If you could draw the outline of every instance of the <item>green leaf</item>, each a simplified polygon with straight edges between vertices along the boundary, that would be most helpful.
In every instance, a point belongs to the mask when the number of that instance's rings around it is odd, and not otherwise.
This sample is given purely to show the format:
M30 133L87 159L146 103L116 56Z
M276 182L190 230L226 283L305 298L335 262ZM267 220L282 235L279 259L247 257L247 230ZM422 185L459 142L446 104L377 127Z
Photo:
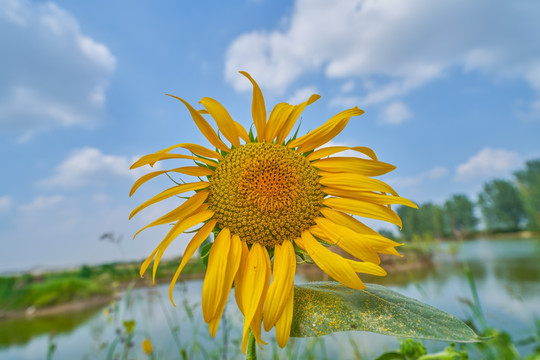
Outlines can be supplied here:
M480 340L473 330L460 320L442 311L379 285L367 284L367 288L363 290L354 290L336 282L315 282L307 284L295 286L293 318L290 337L304 337L319 336L342 331L368 331L392 336L438 340L453 342L475 342Z

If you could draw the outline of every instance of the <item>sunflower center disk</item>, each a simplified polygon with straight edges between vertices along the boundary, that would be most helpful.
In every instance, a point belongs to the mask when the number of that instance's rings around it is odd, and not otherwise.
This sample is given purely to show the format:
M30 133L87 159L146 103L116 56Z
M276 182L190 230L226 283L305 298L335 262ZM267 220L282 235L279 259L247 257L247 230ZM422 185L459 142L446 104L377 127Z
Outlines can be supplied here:
M268 247L272 247L286 240L292 240L300 236L302 231L315 224L313 219L318 216L324 194L319 183L316 169L310 165L305 157L282 145L263 143L250 143L235 149L218 165L210 182L210 194L208 200L221 228L227 228L249 244L257 242Z

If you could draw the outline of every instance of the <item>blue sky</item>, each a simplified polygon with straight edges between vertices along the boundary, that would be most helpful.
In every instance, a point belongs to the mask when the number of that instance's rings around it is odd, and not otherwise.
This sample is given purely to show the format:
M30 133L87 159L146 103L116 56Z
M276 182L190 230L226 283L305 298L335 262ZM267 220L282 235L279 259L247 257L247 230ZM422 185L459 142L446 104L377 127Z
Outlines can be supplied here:
M163 94L173 93L195 104L206 95L223 102L235 119L248 127L251 122L251 84L237 71L246 70L260 83L269 109L279 101L302 102L315 92L323 97L307 108L302 117L302 132L312 129L337 112L357 105L367 113L352 120L334 143L372 147L382 160L396 165L398 169L382 178L404 196L419 202L441 202L454 193L464 193L474 198L485 181L495 178L508 178L528 160L540 157L540 27L538 1L505 2L501 1L330 1L159 1L53 1L0 0L0 158L3 166L0 179L0 271L58 267L117 260L141 259L151 251L167 229L151 229L131 242L134 232L175 204L157 205L128 222L129 210L170 184L165 178L146 185L132 198L127 197L130 186L141 172L127 170L131 162L139 156L183 141L209 145L197 130L184 106ZM102 233L112 232L123 239L120 245L98 240ZM168 252L169 257L181 253L189 238L183 236Z

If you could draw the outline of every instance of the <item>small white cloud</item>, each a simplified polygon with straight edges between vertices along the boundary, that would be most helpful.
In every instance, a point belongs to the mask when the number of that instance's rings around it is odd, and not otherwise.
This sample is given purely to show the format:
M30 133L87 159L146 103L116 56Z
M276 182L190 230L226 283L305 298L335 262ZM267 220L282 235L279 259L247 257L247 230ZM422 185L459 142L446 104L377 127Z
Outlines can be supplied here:
M135 178L142 174L145 170L133 171L128 168L134 162L124 156L111 155L103 154L99 149L88 147L74 150L69 157L56 167L53 176L40 182L39 185L47 187L54 187L71 188L82 187L88 185L103 185L120 179Z
M12 199L10 196L0 196L0 213L4 213L8 212L11 208L13 200Z
M400 177L387 179L388 184L392 185L392 186L397 188L406 187L414 187L418 186L422 184L427 180L435 180L443 178L448 175L449 172L448 169L442 166L437 166L429 170L423 172L415 176L407 177Z
M63 201L65 199L61 196L37 196L31 203L25 204L20 205L20 210L25 213L31 213L42 212L50 209Z
M310 96L317 93L317 88L314 86L309 86L298 89L290 98L289 98L287 102L291 104L299 104L308 100Z
M348 93L355 89L355 82L354 80L350 80L343 84L340 90L341 93Z
M437 179L445 177L449 172L447 168L441 166L437 166L428 171L427 174L428 178L433 179Z
M493 149L485 146L480 152L468 159L465 163L457 166L455 180L463 182L474 180L506 175L511 171L515 170L523 165L523 159L515 152L503 149Z
M0 48L2 48L2 66L0 72L0 133L11 133L16 135L20 141L30 140L36 133L55 127L66 127L76 125L93 126L102 118L105 108L105 92L116 63L116 59L105 45L83 34L76 19L70 14L53 3L32 2L25 0L3 1L0 10L0 29L9 36L0 37Z
M404 103L399 101L395 101L386 106L382 111L379 120L380 124L398 125L402 123L412 117L412 113L409 109Z

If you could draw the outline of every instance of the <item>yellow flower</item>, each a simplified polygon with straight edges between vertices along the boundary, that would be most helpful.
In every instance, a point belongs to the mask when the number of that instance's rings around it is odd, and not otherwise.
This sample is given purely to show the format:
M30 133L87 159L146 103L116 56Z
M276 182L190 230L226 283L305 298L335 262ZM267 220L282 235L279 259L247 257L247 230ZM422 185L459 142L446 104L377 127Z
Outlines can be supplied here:
M181 143L142 157L131 166L136 168L167 159L186 159L195 161L197 166L187 166L152 172L138 179L131 190L130 196L145 182L163 173L177 173L199 177L200 181L178 184L156 195L133 210L130 217L152 204L191 191L196 193L175 209L152 222L137 232L158 225L174 223L166 236L141 266L141 276L153 260L153 277L165 250L178 235L199 224L203 224L189 243L171 284L169 293L172 301L172 289L179 275L190 258L212 232L217 234L209 254L208 266L203 286L202 301L203 316L213 337L216 333L230 290L234 281L236 301L245 318L242 347L245 353L249 329L253 332L257 343L261 346L261 322L267 332L275 325L278 344L283 348L288 341L292 319L294 290L293 283L296 266L296 253L307 254L324 271L334 279L353 289L366 288L356 273L365 273L382 276L387 274L379 265L379 253L399 255L394 247L400 244L382 236L350 215L382 220L401 226L401 219L390 209L390 203L417 207L412 202L399 196L390 186L372 177L385 174L396 167L378 160L370 148L339 146L321 147L343 130L351 117L361 115L363 111L355 107L335 115L324 124L306 135L286 141L303 109L318 99L316 94L300 105L277 104L268 116L260 88L248 73L242 72L253 84L252 114L256 134L248 133L217 100L205 97L201 100L204 110L197 110L181 98L173 96L186 106L198 128L213 146L215 151L197 144ZM322 245L334 244L361 261L345 259ZM209 115L214 119L221 134L231 145L225 144L202 115ZM363 157L328 157L346 150L358 151ZM186 149L190 155L171 153L176 149Z
M151 354L153 350L153 346L151 341L147 338L145 338L142 342L142 346L143 352L147 355Z

